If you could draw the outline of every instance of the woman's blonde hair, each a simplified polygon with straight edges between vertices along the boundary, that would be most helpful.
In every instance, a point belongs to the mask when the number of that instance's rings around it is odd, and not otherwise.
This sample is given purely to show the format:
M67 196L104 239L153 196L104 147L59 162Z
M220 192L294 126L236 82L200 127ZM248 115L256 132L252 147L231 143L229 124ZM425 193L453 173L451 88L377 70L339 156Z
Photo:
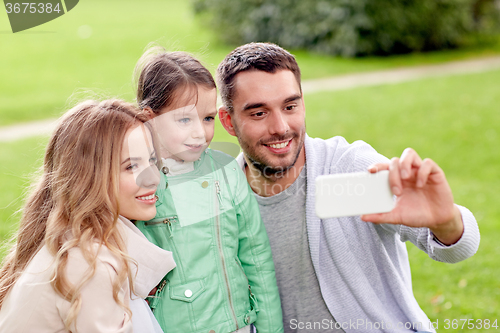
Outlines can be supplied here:
M46 150L41 178L34 187L25 204L16 238L16 242L5 259L0 272L0 309L6 296L30 261L44 244L55 258L56 262L52 285L56 292L71 304L68 317L63 319L67 328L75 321L81 305L80 291L84 285L95 273L97 253L95 243L106 246L117 258L120 264L117 277L113 283L113 296L116 302L130 314L129 310L118 296L121 286L128 280L131 293L133 289L130 267L131 263L126 252L124 241L116 227L119 213L118 198L119 171L122 145L127 130L138 121L137 109L131 104L119 100L85 101L68 111L61 119L49 142ZM89 265L89 269L79 285L71 285L64 274L69 250L75 247L79 248Z

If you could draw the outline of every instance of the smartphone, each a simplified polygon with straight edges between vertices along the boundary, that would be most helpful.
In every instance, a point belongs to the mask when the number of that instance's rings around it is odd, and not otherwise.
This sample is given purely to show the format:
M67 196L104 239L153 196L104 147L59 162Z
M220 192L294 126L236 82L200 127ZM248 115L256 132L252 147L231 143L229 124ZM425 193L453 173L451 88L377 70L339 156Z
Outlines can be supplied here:
M389 212L394 208L394 198L389 183L389 171L385 170L376 173L362 172L342 174L337 174L318 176L315 181L315 208L317 216L323 219L337 217Z

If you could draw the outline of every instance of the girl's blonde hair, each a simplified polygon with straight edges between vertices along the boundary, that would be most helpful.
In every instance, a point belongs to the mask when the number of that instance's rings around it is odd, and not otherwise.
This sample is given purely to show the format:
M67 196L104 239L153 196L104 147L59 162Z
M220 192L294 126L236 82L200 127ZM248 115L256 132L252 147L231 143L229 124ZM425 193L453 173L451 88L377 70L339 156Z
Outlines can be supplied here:
M117 278L113 282L113 296L116 302L130 314L129 310L118 296L120 289L128 279L130 290L134 291L132 283L130 264L124 241L116 227L119 214L118 197L119 171L122 145L127 130L138 121L137 109L131 104L119 100L85 101L71 109L61 118L57 127L51 137L46 150L41 178L33 188L25 204L16 238L16 242L5 259L0 272L0 309L8 293L30 261L44 244L55 259L55 268L51 282L56 292L71 304L68 317L63 319L68 330L75 321L81 305L80 289L95 273L97 252L95 243L106 246L117 258L120 265ZM79 285L73 285L69 283L64 273L70 249L78 247L90 267Z

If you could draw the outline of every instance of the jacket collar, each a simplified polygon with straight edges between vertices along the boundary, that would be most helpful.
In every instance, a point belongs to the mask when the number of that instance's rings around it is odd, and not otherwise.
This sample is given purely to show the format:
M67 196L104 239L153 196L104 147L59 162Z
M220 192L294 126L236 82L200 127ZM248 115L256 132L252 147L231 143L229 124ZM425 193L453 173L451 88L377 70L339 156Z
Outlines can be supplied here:
M131 265L132 276L134 277L134 286L136 294L142 298L146 298L150 291L161 282L168 272L172 270L176 265L173 258L172 252L164 250L150 242L131 221L120 215L119 224L122 228L122 234L126 243L128 254L138 265Z
M177 161L171 158L167 158L167 159L162 158L162 161L163 167L167 167L165 171L167 171L166 175L169 176L174 176L179 175L190 172L194 170L194 162L187 162Z

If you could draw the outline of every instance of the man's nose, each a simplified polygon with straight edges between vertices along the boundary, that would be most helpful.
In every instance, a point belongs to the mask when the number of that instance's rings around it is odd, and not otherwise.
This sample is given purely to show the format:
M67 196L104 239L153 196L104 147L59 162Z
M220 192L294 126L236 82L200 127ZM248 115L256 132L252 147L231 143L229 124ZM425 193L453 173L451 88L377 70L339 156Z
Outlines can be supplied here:
M160 181L160 176L159 171L156 165L152 165L143 170L137 177L136 179L136 183L139 187L146 188L150 188L158 186L158 185Z
M270 134L277 135L283 135L287 132L288 132L290 128L288 124L286 116L281 112L279 111L273 111L270 119L271 123L269 126L269 130Z

